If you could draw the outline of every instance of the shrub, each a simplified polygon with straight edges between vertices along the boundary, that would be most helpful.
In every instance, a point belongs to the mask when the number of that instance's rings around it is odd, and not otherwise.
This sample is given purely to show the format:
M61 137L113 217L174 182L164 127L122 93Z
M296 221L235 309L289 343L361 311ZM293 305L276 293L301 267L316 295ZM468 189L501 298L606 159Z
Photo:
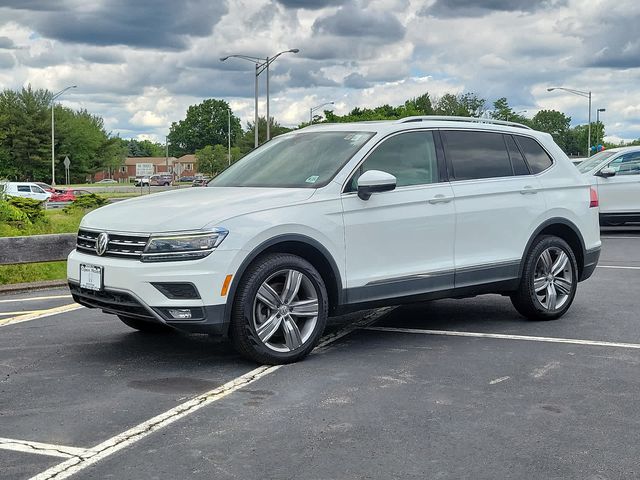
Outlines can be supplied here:
M107 199L94 193L89 194L80 196L75 199L69 206L65 207L64 211L68 213L72 212L76 210L83 210L94 209L105 205L109 202Z
M0 223L4 223L19 227L27 225L31 223L26 213L25 213L20 209L7 201L0 200Z
M31 223L36 223L44 221L45 217L43 207L42 209L43 202L32 199L20 197L9 196L7 198L7 202L18 209L25 214Z

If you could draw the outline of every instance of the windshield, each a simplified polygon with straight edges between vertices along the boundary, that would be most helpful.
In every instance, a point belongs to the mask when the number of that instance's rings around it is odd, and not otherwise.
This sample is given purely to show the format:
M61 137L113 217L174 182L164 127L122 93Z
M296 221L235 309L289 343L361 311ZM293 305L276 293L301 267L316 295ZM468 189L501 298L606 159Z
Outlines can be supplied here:
M596 167L604 160L612 156L618 152L612 151L602 151L585 160L576 166L581 173L585 173Z
M297 188L318 188L327 184L339 170L374 134L373 132L343 131L318 132L300 133L276 138L249 154L220 174L209 183L208 187L264 187Z

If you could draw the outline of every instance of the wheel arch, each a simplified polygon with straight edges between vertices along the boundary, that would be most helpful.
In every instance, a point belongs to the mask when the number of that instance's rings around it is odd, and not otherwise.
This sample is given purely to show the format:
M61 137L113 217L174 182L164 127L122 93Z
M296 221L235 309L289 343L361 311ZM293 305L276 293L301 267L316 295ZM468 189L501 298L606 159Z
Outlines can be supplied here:
M527 256L535 239L542 235L553 235L563 239L567 242L574 252L578 266L578 278L581 278L584 267L586 249L583 237L576 225L568 219L560 217L556 217L547 220L538 226L529 239L523 254L519 270L519 278L521 278Z
M252 250L245 258L237 270L229 289L225 312L225 323L228 323L231 317L231 312L236 291L249 265L259 256L270 253L288 253L300 256L311 263L321 275L325 283L329 299L329 313L335 312L344 302L344 292L342 280L337 264L330 253L324 246L314 239L305 235L297 234L286 234L277 236L265 241Z

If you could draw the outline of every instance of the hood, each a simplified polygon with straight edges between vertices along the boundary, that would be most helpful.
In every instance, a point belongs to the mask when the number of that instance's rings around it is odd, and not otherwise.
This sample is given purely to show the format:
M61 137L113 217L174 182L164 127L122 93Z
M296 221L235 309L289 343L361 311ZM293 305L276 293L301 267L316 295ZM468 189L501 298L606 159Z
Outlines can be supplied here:
M313 195L315 189L228 187L202 187L183 189L143 196L114 203L88 213L81 222L81 227L102 230L125 232L152 233L201 229L208 225L215 226L226 219L257 211L301 203Z

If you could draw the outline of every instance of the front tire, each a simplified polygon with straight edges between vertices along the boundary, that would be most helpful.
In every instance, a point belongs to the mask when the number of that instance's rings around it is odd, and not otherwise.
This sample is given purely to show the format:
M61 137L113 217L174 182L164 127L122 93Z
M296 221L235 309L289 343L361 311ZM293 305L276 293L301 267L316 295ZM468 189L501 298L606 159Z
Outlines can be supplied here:
M569 308L575 296L579 276L575 254L569 245L562 239L555 236L546 235L538 238L532 246L526 258L524 267L518 290L511 295L511 301L518 312L530 320L552 320L563 316Z
M283 364L295 362L307 356L318 342L325 328L328 312L328 299L325 284L320 274L308 261L295 255L277 253L260 257L250 266L242 278L235 296L229 333L232 343L238 352L245 357L263 364Z
M157 322L141 320L136 318L119 315L118 314L118 318L126 325L130 327L141 332L148 333L153 333L157 334L162 333L167 333L174 332L174 329L166 325Z

